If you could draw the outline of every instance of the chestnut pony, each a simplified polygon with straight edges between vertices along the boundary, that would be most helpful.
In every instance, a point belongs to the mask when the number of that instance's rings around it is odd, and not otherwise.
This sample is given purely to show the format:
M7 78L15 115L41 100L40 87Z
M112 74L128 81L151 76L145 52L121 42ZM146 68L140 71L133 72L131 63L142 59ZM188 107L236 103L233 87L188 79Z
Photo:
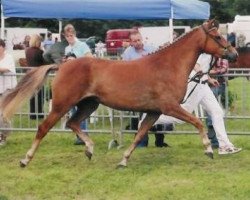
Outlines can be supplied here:
M162 114L169 115L190 123L195 126L198 130L205 148L205 152L208 156L213 157L213 152L202 123L199 119L181 108L180 104L184 97L186 90L188 77L195 64L200 53L205 52L215 56L234 60L237 56L236 50L231 46L227 42L217 31L214 20L209 20L181 37L172 44L164 47L156 52L137 60L131 61L114 61L85 57L66 62L59 66L48 65L37 68L27 73L20 81L16 87L8 95L4 97L1 103L1 115L4 120L8 120L14 113L17 108L25 99L29 98L42 86L47 75L51 71L56 70L57 73L53 81L52 90L52 109L47 118L39 125L37 133L31 147L28 151L25 158L20 161L20 165L24 167L30 162L39 146L40 142L50 129L55 125L57 121L69 111L72 106L77 105L78 111L67 121L67 126L73 130L86 144L85 154L90 160L92 156L94 144L87 134L82 134L80 127L80 122L84 119L88 117L97 109L99 104L102 104L115 109L145 112L147 114L132 144L125 152L122 161L117 165L122 167L127 166L127 162L137 144L158 118Z
M250 43L246 43L248 44L245 47L241 47L237 48L238 54L239 54L237 59L236 62L233 62L229 63L229 68L245 68L249 69L250 67Z

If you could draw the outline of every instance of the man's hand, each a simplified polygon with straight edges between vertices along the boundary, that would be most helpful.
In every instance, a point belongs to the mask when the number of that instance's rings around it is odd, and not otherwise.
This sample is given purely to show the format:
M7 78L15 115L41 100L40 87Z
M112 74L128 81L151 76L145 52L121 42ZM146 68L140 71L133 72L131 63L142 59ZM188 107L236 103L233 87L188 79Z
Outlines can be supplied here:
M208 83L214 87L218 87L220 85L218 81L216 79L209 77L208 79Z

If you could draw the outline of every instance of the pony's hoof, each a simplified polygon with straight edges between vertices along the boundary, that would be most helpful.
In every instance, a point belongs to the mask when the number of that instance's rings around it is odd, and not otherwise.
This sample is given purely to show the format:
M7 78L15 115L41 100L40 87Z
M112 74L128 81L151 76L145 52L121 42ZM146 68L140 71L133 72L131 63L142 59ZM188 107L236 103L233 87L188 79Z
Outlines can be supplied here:
M123 169L127 168L127 166L119 163L116 167L116 169Z
M123 169L127 167L127 163L125 159L124 159L119 163L118 164L116 168L117 169Z
M214 158L213 155L213 153L211 152L205 152L205 155L212 159Z
M90 161L92 157L92 153L86 150L85 153L85 154L88 158Z
M21 159L20 163L19 163L21 168L25 168L27 165L28 164L24 163Z

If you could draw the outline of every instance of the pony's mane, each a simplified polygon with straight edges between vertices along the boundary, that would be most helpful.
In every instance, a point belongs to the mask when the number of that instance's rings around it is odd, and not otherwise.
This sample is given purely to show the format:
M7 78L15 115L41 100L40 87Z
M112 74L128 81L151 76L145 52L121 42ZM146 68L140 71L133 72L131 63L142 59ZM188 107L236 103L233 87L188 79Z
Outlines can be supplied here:
M187 32L182 34L173 41L173 43L167 42L162 45L155 51L149 54L150 55L158 53L158 52L163 50L176 43L187 36L188 34L193 32L197 30L199 27L200 26L196 27L195 27L191 29L191 30Z

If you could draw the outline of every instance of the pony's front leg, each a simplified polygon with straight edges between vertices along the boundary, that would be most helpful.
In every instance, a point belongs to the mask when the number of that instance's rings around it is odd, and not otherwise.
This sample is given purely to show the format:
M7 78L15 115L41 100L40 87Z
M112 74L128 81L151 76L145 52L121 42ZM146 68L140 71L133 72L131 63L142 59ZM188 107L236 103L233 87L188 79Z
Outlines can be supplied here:
M118 162L118 168L122 167L126 167L127 165L128 160L130 157L132 153L135 149L137 145L145 135L152 126L156 121L159 117L160 115L156 113L150 113L146 115L146 116L143 120L140 127L139 128L138 133L137 133L133 142L128 149L124 152L122 160L119 164Z
M134 141L126 151L124 152L122 160L119 164L118 162L117 168L127 167L127 163L129 158L136 147L136 146L140 140L136 143L136 138ZM143 134L142 132L141 135L144 136L146 132ZM139 132L136 134L138 135L141 133Z
M164 113L174 117L178 119L174 119L173 118L174 122L180 122L180 120L187 122L195 126L198 130L202 140L205 150L205 154L211 158L213 158L213 152L210 141L204 129L204 127L200 119L199 119L185 110L179 105L173 105L169 107L172 108L167 110L169 111Z

